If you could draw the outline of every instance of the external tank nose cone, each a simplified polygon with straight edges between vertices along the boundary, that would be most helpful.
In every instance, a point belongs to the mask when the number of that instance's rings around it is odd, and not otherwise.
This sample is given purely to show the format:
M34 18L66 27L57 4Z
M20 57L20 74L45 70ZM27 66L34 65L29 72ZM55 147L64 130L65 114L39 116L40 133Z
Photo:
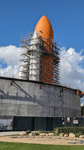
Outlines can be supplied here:
M51 40L55 39L53 37L53 31L52 26L50 22L46 16L42 16L38 22L35 28L35 31L37 31L37 34L42 36L43 38L47 38Z

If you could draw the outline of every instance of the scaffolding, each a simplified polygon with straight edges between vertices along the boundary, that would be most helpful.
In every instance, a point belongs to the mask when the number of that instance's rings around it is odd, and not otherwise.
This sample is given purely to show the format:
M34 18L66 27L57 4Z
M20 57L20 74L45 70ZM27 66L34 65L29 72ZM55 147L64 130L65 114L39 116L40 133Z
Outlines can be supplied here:
M22 61L22 66L21 64L22 69L19 71L22 73L22 77L21 75L20 78L29 80L33 80L40 81L46 83L55 84L59 84L59 64L60 60L59 55L59 48L57 48L57 46L56 42L51 41L42 37L40 33L39 36L35 38L33 38L33 34L29 32L27 35L21 35L21 40L23 51L21 54L21 56L23 56L23 58L19 60ZM34 41L36 42L33 42ZM35 67L32 67L33 66ZM34 77L36 78L33 78Z

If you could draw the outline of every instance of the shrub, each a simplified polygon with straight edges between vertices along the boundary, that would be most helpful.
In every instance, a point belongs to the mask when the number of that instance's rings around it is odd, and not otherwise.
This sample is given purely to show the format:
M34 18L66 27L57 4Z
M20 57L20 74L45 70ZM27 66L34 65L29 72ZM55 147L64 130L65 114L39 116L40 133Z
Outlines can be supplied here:
M39 133L41 132L36 132L35 134L36 136L41 134Z
M59 136L59 135L58 131L57 133L54 133L54 136Z
M63 130L59 130L60 133L63 133Z
M79 132L80 133L76 133L75 136L78 137L83 134Z
M60 134L61 133L67 134L72 133L75 133L73 134L79 133L84 134L84 127L58 127L53 129L53 133L59 134L58 133Z
M64 132L63 135L64 137Z
M59 131L58 132L59 128L54 128L53 131L53 133L58 133Z
M36 136L40 135L40 132L31 133L34 135L32 136Z

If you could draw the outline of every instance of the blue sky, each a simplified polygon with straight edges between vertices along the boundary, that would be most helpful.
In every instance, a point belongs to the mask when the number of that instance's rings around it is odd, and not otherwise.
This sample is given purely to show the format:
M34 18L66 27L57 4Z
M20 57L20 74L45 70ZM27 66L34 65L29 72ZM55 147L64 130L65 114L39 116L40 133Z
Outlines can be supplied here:
M75 88L79 88L83 90L84 92L84 0L32 0L0 0L0 75L3 76L12 76L13 73L16 78L20 68L19 69L20 50L21 52L20 45L20 37L22 32L25 35L29 31L33 32L38 21L43 15L46 15L51 23L53 28L54 34L54 40L55 40L59 43L61 50L61 55L60 53L61 59L61 74L60 72L61 79L61 83Z
M19 46L20 42L20 35L21 33L26 34L29 30L33 32L36 25L36 24L41 17L42 15L46 15L50 21L52 25L54 33L54 39L61 43L61 46L65 46L68 50L69 47L71 47L75 48L78 52L82 49L84 48L83 39L84 41L84 0L41 0L16 0L0 0L0 46L14 45Z

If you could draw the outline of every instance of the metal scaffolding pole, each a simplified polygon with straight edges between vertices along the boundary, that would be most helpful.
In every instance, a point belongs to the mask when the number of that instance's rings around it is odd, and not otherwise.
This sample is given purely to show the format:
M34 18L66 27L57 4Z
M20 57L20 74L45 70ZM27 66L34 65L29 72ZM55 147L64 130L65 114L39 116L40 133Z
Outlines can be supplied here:
M45 39L40 36L36 38L32 38L33 34L31 33L28 34L24 36L22 36L22 40L21 40L23 51L20 55L25 57L20 60L21 62L22 60L22 64L21 67L22 67L21 71L23 76L21 76L21 78L29 80L30 76L32 78L34 76L39 76L39 81L41 81L47 83L49 82L54 84L58 84L59 82L59 64L60 60L59 55L59 48L57 48L57 46L56 42L52 43L53 42L48 40L50 39ZM30 42L35 40L39 40L39 42L34 43ZM31 73L34 72L37 71L37 73L33 74ZM39 65L40 65L40 67L36 67ZM36 50L35 48L34 46L36 46ZM50 82L51 81L53 82Z

